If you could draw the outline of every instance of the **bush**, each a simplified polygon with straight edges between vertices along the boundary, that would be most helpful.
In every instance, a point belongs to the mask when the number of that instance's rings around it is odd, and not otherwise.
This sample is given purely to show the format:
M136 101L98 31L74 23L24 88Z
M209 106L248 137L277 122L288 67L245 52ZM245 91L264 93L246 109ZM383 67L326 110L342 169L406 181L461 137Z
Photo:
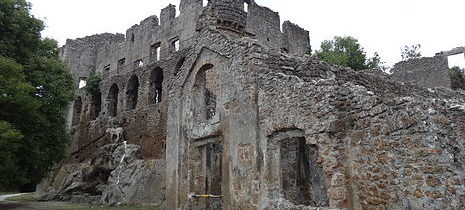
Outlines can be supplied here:
M451 88L455 90L458 89L460 89L465 90L465 77L462 70L458 67L454 67L450 69L449 70L449 75L451 82Z
M99 84L102 80L100 75L98 74L93 74L87 79L86 83L85 90L88 95L92 95L93 94L98 90L99 86Z

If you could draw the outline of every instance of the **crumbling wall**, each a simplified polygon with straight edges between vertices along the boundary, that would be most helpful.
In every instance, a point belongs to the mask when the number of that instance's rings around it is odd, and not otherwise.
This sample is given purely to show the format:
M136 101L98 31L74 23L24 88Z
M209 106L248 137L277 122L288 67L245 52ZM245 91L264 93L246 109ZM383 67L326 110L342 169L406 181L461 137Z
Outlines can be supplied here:
M264 142L269 141L265 138L280 130L300 129L304 131L307 144L315 146L320 151L316 162L323 168L324 186L328 189L329 207L364 209L376 208L399 209L435 209L439 208L452 209L463 208L463 193L458 190L464 184L456 181L464 170L457 164L465 153L454 148L461 144L463 133L461 129L463 110L461 106L463 99L447 89L428 90L398 83L385 78L328 66L317 61L310 60L292 65L275 57L270 59L269 71L265 71L259 75L260 87L259 102L261 129ZM263 174L264 187L272 189L277 187L269 177L273 173L277 163L268 158L263 161L267 172ZM264 199L270 199L272 206L281 208L293 205L280 200L281 195L265 189L266 195ZM288 66L276 72L273 66ZM458 124L450 124L448 120L455 120ZM263 151L268 155L270 151Z
M284 51L294 54L297 54L302 55L310 52L311 47L310 46L310 42L309 33L308 31L289 21L285 21L282 26L283 34L283 45Z
M248 5L247 26L246 30L251 33L255 35L254 38L258 40L262 45L272 48L280 50L283 46L282 39L282 35L280 27L280 18L278 13L273 11L268 8L260 6L254 3Z
M399 81L412 83L416 83L424 87L443 87L450 88L450 79L448 73L449 68L448 66L447 57L439 55L438 56L430 57L418 58L400 62L394 65L392 72L392 77Z
M117 38L95 47L91 54L71 49L87 49L85 45L65 46L63 54L77 74L81 71L79 66L95 66L95 71L102 73L102 81L98 87L102 103L95 103L97 95L88 95L81 89L76 92L77 97L70 123L73 136L69 157L39 189L43 199L58 199L111 204L124 203L152 203L163 209L449 209L462 209L465 204L463 169L465 154L462 150L465 126L464 93L443 89L426 89L392 80L383 76L331 65L307 56L294 56L308 51L308 32L290 23L283 28L288 49L281 52L264 44L262 38L255 39L234 26L222 24L222 28L215 22L207 27L199 27L189 19L201 13L196 0L190 8L185 0L181 16L173 17L173 7L169 6L161 19L169 21L157 24L158 20L154 15L128 30L124 42ZM154 43L161 48L161 59L153 59L151 47ZM433 63L443 65L443 58L437 58ZM239 1L228 1L240 10ZM177 40L181 42L178 51L172 42ZM101 111L97 117L95 111L99 104ZM260 8L276 18L268 9ZM184 28L180 24L184 21L189 22ZM211 12L213 8L201 7Z

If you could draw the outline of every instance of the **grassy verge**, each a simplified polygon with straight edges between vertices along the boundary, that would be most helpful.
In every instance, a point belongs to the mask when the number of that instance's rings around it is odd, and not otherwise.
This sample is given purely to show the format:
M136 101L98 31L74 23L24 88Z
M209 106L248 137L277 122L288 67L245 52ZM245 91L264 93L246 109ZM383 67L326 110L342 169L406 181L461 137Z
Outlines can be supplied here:
M160 209L158 207L150 206L100 206L82 205L62 204L58 205L54 205L48 206L47 210L89 210L87 209L94 210L156 210Z
M15 194L19 192L0 192L0 196L5 195L11 194Z
M33 193L27 193L29 194L25 194L11 197L4 199L7 201L25 202L37 202L38 200L34 197Z

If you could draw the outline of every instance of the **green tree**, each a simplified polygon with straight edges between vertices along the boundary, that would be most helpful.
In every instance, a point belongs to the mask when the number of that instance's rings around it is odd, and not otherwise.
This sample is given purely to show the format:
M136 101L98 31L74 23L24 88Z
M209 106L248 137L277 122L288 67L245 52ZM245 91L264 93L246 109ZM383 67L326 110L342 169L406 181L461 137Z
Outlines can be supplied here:
M17 189L22 186L33 186L37 183L46 175L53 165L60 161L64 157L67 144L69 138L65 128L64 112L69 102L72 98L72 78L66 66L58 57L58 48L55 40L40 38L40 32L44 27L42 22L29 14L30 4L23 0L2 0L0 4L0 135L0 172L15 175L13 176L0 176L0 189Z
M320 50L316 51L315 55L320 59L334 64L349 67L355 70L360 70L378 67L380 60L379 56L376 52L374 57L368 60L364 50L355 38L349 36L343 37L337 36L332 40L326 40L321 43Z
M90 76L87 78L86 82L86 86L84 88L87 94L90 95L94 94L98 89L99 85L99 84L101 81L102 80L100 75L99 74L91 73L90 72Z
M409 46L405 45L402 49L401 47L401 53L402 61L410 60L411 59L418 58L422 56L421 53L421 46L420 44L417 44Z
M462 69L459 68L461 67L454 66L453 68L449 69L449 75L451 82L451 88L455 90L460 89L465 90L465 79L464 70Z
M0 174L2 174L3 179L0 179L0 186L6 189L14 189L19 184L24 181L24 174L21 170L17 165L17 159L16 154L21 143L23 137L20 131L13 128L11 124L5 121L0 120L0 148L2 148L0 151Z
M30 13L31 4L23 0L1 0L0 5L0 54L6 57L15 58L16 61L22 64L28 60L29 58L33 56L34 52L39 46L41 40L40 37L40 33L43 29L44 25L42 21L33 17Z

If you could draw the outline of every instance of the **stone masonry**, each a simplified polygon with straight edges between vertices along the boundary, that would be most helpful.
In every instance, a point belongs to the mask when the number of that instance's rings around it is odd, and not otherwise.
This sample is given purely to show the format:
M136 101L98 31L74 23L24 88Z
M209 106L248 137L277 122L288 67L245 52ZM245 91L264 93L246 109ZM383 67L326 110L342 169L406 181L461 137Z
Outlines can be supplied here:
M465 93L443 88L428 89L395 81L383 75L366 72L359 72L322 62L305 54L310 48L308 31L285 21L281 32L278 14L251 1L233 0L210 0L207 6L200 0L181 0L181 13L177 18L173 4L162 10L159 21L155 15L128 29L125 35L102 34L69 41L62 49L62 57L69 65L77 84L94 73L102 76L99 89L90 94L79 88L68 115L69 128L73 136L68 159L58 166L38 188L41 199L110 204L149 204L164 209L420 209L465 209L464 151L465 125ZM244 3L248 4L248 11L244 11Z
M412 82L424 87L442 87L451 88L451 75L449 74L449 70L451 67L448 61L448 57L450 56L462 54L463 59L465 59L463 56L465 52L465 47L458 47L449 51L441 52L432 57L426 57L416 58L400 62L395 64L392 70L392 77L398 81L407 82Z

